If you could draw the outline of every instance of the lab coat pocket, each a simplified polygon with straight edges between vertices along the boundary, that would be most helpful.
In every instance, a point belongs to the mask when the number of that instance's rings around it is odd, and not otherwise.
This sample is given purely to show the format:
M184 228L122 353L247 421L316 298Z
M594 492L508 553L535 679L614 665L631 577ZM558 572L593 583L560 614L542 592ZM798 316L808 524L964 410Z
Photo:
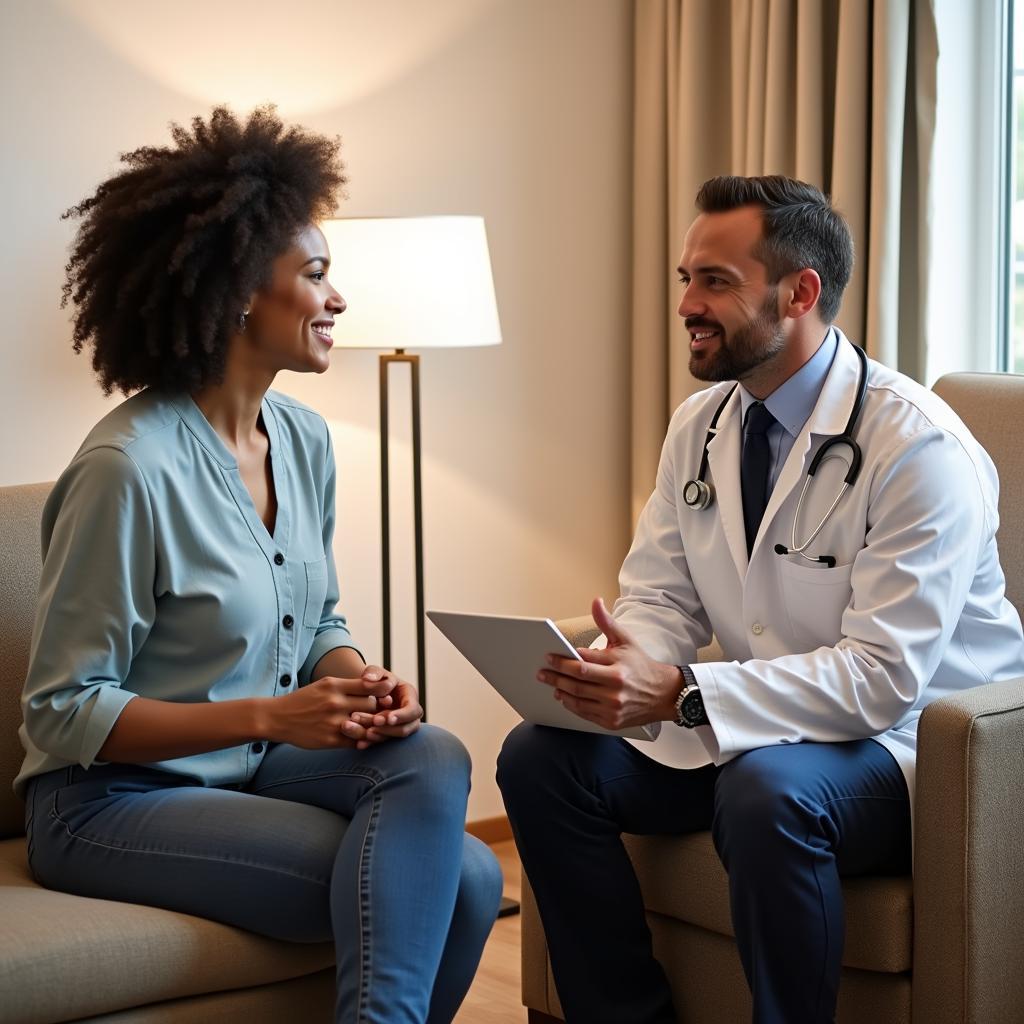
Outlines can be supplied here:
M327 570L326 556L320 559L305 562L306 594L303 617L303 625L308 628L316 628L320 624L327 587Z
M787 559L780 562L780 585L792 632L796 640L808 650L823 646L834 646L842 636L841 627L842 617L852 598L851 576L853 563L832 568L808 564L802 565Z

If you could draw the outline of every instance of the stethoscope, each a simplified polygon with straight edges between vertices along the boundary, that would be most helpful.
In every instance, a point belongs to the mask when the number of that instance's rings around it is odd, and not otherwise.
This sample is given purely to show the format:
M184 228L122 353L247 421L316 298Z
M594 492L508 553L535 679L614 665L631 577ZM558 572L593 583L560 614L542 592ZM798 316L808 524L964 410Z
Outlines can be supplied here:
M805 553L829 520L847 491L855 482L859 474L862 460L862 452L852 433L863 406L867 387L867 357L861 348L853 346L861 363L856 401L843 432L827 439L819 448L812 459L798 502L793 521L790 547L777 543L773 550L780 555L796 554L810 561L824 564L831 569L836 565L836 558L830 555L814 556ZM829 455L829 451L839 445L845 445L851 450L852 458L841 489L817 526L802 544L797 544L797 530L805 497L811 481L820 465L828 458L842 458L836 453ZM734 385L717 408L709 426L704 442L701 461L697 478L686 483L682 492L684 502L688 507L699 511L707 508L714 502L714 487L705 480L708 467L708 446L718 431L717 424L722 412L738 386Z

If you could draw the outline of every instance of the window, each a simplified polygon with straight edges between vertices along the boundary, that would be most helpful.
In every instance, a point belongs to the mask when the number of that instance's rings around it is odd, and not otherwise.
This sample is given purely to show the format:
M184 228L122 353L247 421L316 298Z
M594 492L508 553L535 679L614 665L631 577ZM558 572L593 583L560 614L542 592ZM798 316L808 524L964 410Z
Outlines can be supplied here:
M1002 368L1024 374L1024 0L1008 0L1007 18L1010 29L1009 80L1006 157L1007 207L1007 273L1005 283L1008 307Z
M1013 6L1024 6L1021 0L988 0L929 0L934 10L939 56L936 72L935 140L930 169L930 255L928 269L927 362L920 380L928 385L949 372L1006 370L1010 367L1014 274L1010 253L1010 229L1012 205L1009 107L1014 79L1011 51ZM1024 68L1024 35L1019 61Z

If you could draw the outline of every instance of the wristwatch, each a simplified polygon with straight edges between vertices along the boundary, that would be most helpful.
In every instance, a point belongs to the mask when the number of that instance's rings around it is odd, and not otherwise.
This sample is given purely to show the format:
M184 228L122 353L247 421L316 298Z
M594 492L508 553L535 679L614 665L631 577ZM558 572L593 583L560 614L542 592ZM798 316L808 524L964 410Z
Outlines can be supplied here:
M709 724L709 720L706 714L703 701L697 681L689 666L679 666L683 679L683 686L675 702L675 724L680 727L691 728Z

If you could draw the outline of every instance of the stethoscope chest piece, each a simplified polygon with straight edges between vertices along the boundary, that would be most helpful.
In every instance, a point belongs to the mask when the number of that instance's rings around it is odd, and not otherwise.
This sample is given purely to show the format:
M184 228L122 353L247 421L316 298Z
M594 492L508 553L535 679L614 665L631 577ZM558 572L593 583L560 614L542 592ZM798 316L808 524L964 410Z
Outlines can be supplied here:
M695 479L686 483L682 492L683 500L687 507L697 510L703 510L709 507L714 499L714 492L712 487L703 480Z
M717 425L720 417L738 385L733 385L718 406L709 425L703 448L697 477L688 481L683 487L682 496L684 503L688 508L699 511L707 509L714 501L714 487L706 481L708 466L708 446L717 432Z

